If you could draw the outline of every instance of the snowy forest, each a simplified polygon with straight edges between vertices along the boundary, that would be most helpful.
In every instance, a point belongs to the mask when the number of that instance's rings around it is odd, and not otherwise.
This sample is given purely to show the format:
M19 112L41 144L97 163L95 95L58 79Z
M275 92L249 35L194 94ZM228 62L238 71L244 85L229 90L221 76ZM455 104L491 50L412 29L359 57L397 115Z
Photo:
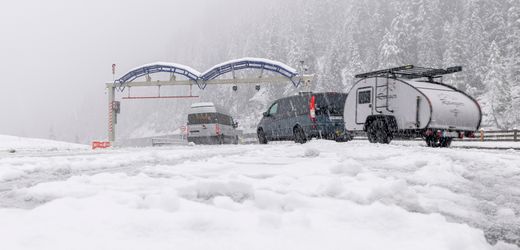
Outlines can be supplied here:
M430 0L365 0L361 1L345 0L328 0L316 1L290 0L285 1L267 1L257 8L243 11L235 16L227 17L211 32L201 32L172 46L179 48L172 59L203 70L217 63L231 59L245 57L262 57L280 61L297 68L302 59L308 68L307 73L317 74L316 82L310 87L314 91L338 91L347 92L355 81L354 74L408 64L427 67L438 67L463 66L463 72L444 77L443 81L468 93L478 100L483 110L483 127L493 129L511 129L520 127L520 30L520 0L454 0L450 1ZM201 92L202 97L233 108L233 113L244 126L245 131L253 128L269 102L284 95L290 95L300 91L289 85L269 85L258 92L252 88L240 90L235 95L229 87L211 89ZM161 106L156 112L143 111L143 115L152 115L157 122L150 126L155 130L170 130L163 125L173 125L160 116L157 112L171 112L169 118L177 116L176 127L183 123L184 113L173 112L175 103L150 104ZM124 123L132 124L127 132L134 131L145 124L136 124L134 117Z

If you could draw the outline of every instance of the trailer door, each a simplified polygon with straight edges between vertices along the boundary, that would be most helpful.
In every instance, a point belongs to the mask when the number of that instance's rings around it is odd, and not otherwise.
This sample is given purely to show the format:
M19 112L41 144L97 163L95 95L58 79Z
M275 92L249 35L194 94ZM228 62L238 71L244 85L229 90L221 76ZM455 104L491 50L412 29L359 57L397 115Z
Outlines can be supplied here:
M357 89L356 98L356 123L359 124L364 124L366 120L367 117L373 114L373 107L372 103L373 97L373 87L363 87L365 88L361 88Z

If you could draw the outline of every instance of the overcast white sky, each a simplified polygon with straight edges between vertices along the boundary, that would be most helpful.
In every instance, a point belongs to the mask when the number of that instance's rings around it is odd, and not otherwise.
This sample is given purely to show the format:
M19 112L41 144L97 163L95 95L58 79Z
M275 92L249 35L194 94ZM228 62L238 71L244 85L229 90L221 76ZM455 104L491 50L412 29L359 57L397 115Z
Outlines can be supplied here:
M6 134L48 138L51 127L58 138L70 140L77 134L85 134L104 137L106 128L106 112L107 108L104 83L112 79L111 64L116 63L120 72L142 64L157 61L169 61L176 62L176 52L186 45L187 37L209 30L218 30L217 18L224 18L234 11L233 6L244 1L234 0L225 0L234 4L226 6L222 1L184 0L114 0L110 1L92 0L70 1L66 0L26 1L21 0L4 3L0 9L0 112L3 118L0 124L0 134ZM178 63L192 64L196 62L183 62Z

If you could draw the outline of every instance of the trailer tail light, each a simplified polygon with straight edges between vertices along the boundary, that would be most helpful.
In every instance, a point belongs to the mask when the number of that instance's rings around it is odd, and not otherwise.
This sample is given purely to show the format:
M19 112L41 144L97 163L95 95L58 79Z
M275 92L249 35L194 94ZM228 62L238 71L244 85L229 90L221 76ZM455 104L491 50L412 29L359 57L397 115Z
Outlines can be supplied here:
M316 122L316 111L315 107L316 101L316 97L314 96L312 96L310 100L309 108L310 114L309 112L309 116L311 120L311 121Z
M221 134L221 130L219 124L215 124L215 127L216 135L220 135Z

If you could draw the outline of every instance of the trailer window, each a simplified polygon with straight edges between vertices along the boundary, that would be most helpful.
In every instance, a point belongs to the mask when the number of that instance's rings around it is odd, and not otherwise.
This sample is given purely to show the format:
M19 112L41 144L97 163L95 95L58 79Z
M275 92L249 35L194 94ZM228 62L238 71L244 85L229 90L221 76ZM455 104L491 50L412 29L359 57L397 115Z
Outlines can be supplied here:
M361 104L371 103L371 91L369 90L367 91L362 91L358 93L358 103Z

